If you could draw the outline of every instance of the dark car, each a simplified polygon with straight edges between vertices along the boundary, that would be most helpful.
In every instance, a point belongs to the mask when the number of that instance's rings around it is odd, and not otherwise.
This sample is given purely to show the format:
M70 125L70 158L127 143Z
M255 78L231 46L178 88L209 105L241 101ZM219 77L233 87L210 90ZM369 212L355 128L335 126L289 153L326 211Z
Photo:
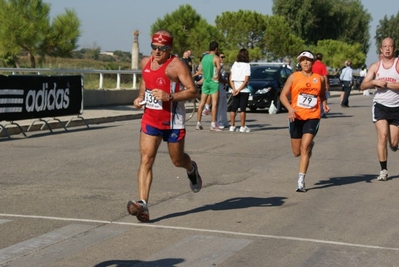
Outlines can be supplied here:
M289 76L293 71L285 65L280 63L251 63L251 74L248 86L251 92L250 93L248 101L248 108L252 111L259 109L265 109L270 107L272 101L274 101L274 105L277 107L277 112L281 112L283 107L280 101L280 94L285 82ZM229 92L231 94L231 88Z

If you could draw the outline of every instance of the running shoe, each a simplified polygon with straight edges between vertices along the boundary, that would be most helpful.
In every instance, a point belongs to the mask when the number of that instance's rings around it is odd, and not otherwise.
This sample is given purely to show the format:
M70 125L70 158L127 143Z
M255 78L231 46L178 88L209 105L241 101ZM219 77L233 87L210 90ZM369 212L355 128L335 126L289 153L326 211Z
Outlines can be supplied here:
M200 174L199 174L197 165L195 161L192 161L192 164L194 168L194 172L191 174L187 173L188 177L188 178L190 181L190 187L193 192L196 193L200 191L202 187L202 180Z
M211 124L210 129L210 131L219 131L219 132L223 130L221 129L217 126L218 125L212 126Z
M136 216L138 220L142 222L146 222L149 221L149 211L147 206L144 202L140 200L141 201L129 201L127 205L127 210L132 216Z
M377 178L378 181L387 181L388 179L388 171L385 169L384 169L380 171L380 174Z
M246 133L250 132L250 129L246 126L242 127L241 126L239 131L242 133Z
M201 124L197 124L196 126L196 130L203 130L203 126Z
M389 144L390 149L394 152L396 152L398 150L398 146L394 147L390 145Z
M204 116L212 114L211 113L211 111L205 108L202 112L203 117Z
M296 192L303 192L303 193L307 192L307 188L306 190L304 183L303 186L298 186L296 190Z
M235 128L236 130L235 126L230 126L229 131L231 132L235 132Z

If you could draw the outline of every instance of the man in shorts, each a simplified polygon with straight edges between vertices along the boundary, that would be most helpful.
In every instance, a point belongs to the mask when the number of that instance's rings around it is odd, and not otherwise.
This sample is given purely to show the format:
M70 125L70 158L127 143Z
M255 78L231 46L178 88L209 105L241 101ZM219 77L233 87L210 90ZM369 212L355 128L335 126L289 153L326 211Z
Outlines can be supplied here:
M366 90L373 87L377 89L374 94L372 112L373 116L372 119L376 128L378 141L377 146L378 157L381 169L380 174L376 179L380 181L388 181L387 157L388 158L387 144L389 140L389 145L392 151L397 151L399 139L399 67L398 58L395 57L395 53L396 49L394 40L390 38L385 38L382 42L380 50L381 52L379 61L372 64L369 69L360 87L361 90Z
M186 132L185 125L185 114L184 101L196 98L198 94L197 89L187 67L183 61L171 54L173 42L173 36L168 30L160 30L152 35L152 56L143 58L141 62L142 72L142 81L140 87L138 96L133 103L136 108L140 108L145 107L141 123L140 144L141 161L138 173L138 185L139 201L129 201L127 205L128 212L142 222L147 222L149 219L148 202L153 175L152 169L157 153L159 147L162 141L167 142L169 154L173 164L177 167L181 167L186 169L191 189L195 193L200 191L202 186L202 179L198 172L197 164L191 160L190 156L184 152L184 144ZM185 86L185 90L181 90L181 86Z
M201 63L201 67L203 75L204 81L203 79L201 99L198 109L197 116L197 122L196 129L200 130L204 129L201 123L202 111L205 105L208 95L210 95L212 104L211 111L211 124L210 131L221 131L216 123L217 110L219 93L219 81L221 66L221 61L219 56L217 55L218 51L218 44L216 41L212 41L209 46L209 53L203 56Z

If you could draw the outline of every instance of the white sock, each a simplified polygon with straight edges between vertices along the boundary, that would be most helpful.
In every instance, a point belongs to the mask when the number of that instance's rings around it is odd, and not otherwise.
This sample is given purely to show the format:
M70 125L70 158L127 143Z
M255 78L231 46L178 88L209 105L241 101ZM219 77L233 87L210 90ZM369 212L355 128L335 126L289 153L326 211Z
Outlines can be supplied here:
M305 178L306 174L302 173L299 173L298 184L298 186L302 186L304 184L305 180Z
M206 104L205 105L205 109L209 111L210 109L210 105Z
M211 126L214 127L216 127L215 122L211 122Z
M201 122L199 121L198 120L197 125L201 125Z
M144 203L146 205L147 205L146 201L142 199L140 201Z

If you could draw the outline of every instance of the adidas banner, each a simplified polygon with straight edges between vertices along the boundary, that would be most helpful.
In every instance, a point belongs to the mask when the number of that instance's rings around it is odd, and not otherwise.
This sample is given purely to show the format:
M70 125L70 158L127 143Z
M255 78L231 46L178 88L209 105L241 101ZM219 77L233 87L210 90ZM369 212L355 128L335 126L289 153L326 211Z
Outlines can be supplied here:
M28 75L10 75L6 76L0 75L0 121L13 121L27 119L37 118L56 117L70 115L80 115L83 111L83 85L82 76L78 75L52 76Z

